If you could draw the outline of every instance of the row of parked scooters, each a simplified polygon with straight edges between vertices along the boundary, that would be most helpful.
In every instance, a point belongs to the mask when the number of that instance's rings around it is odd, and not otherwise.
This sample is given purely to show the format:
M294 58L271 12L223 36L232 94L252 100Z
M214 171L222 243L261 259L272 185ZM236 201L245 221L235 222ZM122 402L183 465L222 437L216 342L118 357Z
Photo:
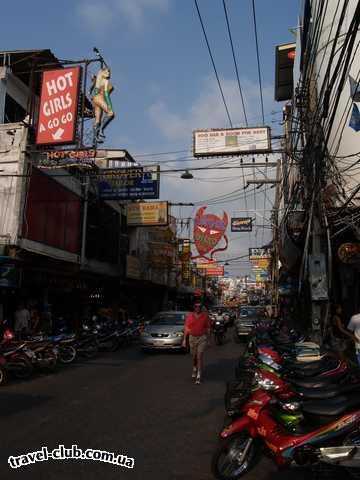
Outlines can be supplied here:
M228 383L225 395L226 424L220 434L220 443L212 458L212 473L219 480L235 480L246 474L256 463L261 452L269 454L279 467L297 465L308 466L313 469L330 468L344 468L343 474L359 478L360 464L360 370L337 358L333 352L320 353L318 345L303 340L296 332L284 330L284 326L268 322L257 324L251 339L235 370L236 380ZM311 357L319 359L309 361Z
M4 385L10 377L21 379L30 378L35 371L52 372L61 364L71 364L79 357L87 359L95 357L99 351L106 351L113 352L124 346L131 344L139 338L143 325L140 321L130 321L122 324L106 321L84 324L79 333L67 333L61 332L56 335L48 336L41 334L24 339L18 340L10 329L5 330L0 346L0 385Z

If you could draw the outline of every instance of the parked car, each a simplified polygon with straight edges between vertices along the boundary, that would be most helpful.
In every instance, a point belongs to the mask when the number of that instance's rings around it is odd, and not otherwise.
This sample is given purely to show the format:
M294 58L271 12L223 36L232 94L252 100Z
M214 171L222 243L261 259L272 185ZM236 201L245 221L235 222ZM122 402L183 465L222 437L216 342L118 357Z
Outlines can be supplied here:
M259 319L264 318L264 308L253 306L245 306L240 308L239 316L234 323L234 339L236 343L246 340L247 336L251 333L254 327L255 322Z
M167 311L165 312L159 312L143 330L141 333L140 338L141 346L143 350L151 350L170 349L179 350L183 349L182 345L184 334L184 325L186 316L189 312L185 311Z

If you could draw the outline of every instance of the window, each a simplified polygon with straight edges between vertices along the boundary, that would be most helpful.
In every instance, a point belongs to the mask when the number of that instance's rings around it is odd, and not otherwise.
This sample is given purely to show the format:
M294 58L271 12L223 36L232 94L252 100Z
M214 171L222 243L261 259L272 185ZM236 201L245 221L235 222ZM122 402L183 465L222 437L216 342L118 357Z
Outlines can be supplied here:
M4 123L16 123L22 121L23 121L26 116L26 110L19 105L10 95L6 94L5 101Z

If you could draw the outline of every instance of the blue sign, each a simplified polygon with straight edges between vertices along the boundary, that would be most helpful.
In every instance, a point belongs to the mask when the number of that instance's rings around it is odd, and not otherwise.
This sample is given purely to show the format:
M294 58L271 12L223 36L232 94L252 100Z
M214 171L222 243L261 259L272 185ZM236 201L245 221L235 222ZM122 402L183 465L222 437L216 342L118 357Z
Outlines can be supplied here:
M158 168L155 170L146 170L141 167L130 167L124 168L102 169L98 177L98 190L100 198L104 200L125 200L148 199L159 199L159 191L160 181Z
M1 265L0 268L0 287L17 288L19 285L19 270L13 265Z

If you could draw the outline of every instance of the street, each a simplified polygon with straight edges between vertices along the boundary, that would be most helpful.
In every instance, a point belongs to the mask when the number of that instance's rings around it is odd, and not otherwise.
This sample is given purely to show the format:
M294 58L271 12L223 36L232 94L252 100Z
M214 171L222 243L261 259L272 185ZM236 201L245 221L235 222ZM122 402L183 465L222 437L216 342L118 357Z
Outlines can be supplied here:
M189 479L206 480L211 479L210 462L224 418L223 396L225 379L232 378L236 359L241 348L232 342L230 333L226 345L212 347L208 350L204 383L198 387L191 382L191 356L179 353L165 352L145 354L136 346L110 354L103 354L91 361L80 361L51 375L40 375L30 381L10 383L1 390L1 423L3 432L1 455L1 479L22 478L29 480L86 479L133 479L182 480ZM126 455L135 459L135 466L133 470L94 461L56 461L40 462L14 470L7 465L8 457L35 451L46 445L49 450L62 444L69 448L74 444L83 449L92 448ZM270 460L265 459L246 478L259 480L267 478L268 473L276 470Z

